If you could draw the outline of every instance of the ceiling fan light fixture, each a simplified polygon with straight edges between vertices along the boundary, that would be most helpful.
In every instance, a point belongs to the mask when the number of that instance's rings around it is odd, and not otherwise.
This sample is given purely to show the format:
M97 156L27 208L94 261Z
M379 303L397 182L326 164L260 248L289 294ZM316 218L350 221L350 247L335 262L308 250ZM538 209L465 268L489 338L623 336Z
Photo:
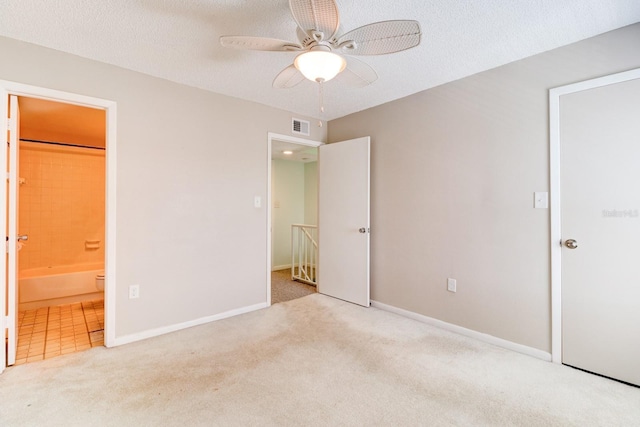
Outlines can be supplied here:
M295 67L308 79L315 82L325 82L332 79L346 68L346 60L341 56L328 51L319 50L315 50L300 54L296 58L294 62Z

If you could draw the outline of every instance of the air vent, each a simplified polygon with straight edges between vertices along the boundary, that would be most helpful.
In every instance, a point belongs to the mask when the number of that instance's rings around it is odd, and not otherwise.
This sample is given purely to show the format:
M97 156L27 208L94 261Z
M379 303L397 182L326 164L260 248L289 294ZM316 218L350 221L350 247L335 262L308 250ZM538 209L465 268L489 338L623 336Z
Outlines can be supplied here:
M292 133L302 135L309 136L310 125L310 121L305 121L298 119L293 118L292 121Z

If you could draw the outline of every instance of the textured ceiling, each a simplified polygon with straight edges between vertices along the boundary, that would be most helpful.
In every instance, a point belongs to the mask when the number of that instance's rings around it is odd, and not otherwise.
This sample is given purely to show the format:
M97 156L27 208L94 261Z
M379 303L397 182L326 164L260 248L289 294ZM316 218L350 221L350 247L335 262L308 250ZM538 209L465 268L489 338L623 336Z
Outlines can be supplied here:
M271 84L275 76L294 61L295 53L244 51L222 48L217 40L222 35L245 35L270 37L295 41L295 25L285 0L76 0L54 1L30 0L3 0L0 4L0 35L30 42L218 93L253 101L313 117L329 120L393 100L469 75L640 21L640 0L337 0L343 32L375 21L397 19L414 19L420 22L423 34L421 45L414 49L389 55L358 57L378 71L379 79L366 88L350 88L335 80L325 85L325 115L319 114L317 85L307 81L291 89L272 89Z
M277 140L272 140L272 159L276 159L307 163L317 161L317 154L318 150L317 147L306 146ZM285 152L291 152L291 154L285 154Z

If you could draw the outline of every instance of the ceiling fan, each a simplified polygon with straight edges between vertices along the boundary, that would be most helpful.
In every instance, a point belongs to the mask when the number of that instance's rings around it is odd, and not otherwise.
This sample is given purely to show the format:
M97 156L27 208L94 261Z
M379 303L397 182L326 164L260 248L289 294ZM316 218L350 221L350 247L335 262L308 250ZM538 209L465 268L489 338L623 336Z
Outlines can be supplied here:
M363 87L375 81L378 77L375 71L368 64L351 57L347 60L344 55L379 55L392 53L415 47L420 43L421 35L419 22L412 20L393 20L372 23L340 35L339 30L340 21L336 0L289 0L291 13L297 25L297 42L269 38L248 36L221 36L220 41L223 47L267 51L300 52L292 64L280 72L273 81L273 88L292 88L307 79L321 84L337 76L347 84L358 87Z

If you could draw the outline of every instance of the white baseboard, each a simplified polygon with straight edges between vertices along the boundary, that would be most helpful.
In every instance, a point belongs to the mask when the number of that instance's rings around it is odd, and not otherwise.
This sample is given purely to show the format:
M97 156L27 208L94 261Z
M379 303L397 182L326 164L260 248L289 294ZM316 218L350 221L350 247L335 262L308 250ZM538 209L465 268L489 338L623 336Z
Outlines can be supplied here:
M506 340L487 334L479 332L456 325L406 310L371 300L371 306L390 312L424 323L484 342L500 347L550 362L552 359L550 353L534 348Z
M271 270L272 271L276 271L280 270L289 269L291 268L291 264L287 264L285 265L273 266Z
M268 307L266 303L260 303L251 306L243 307L218 314L164 327L149 330L137 333L115 338L113 346L117 346L131 343L158 336L180 330L200 325L238 315Z

